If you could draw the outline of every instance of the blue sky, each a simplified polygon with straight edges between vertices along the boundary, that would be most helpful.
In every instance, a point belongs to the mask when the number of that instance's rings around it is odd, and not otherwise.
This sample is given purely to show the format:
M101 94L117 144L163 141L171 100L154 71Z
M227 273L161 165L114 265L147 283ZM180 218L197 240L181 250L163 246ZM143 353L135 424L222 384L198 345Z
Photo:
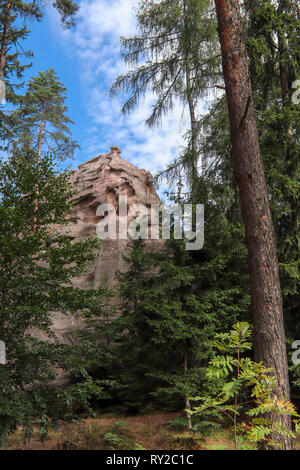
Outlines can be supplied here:
M33 66L28 72L28 76L34 75L51 67L55 69L60 79L68 89L68 115L76 123L72 128L73 138L79 142L81 150L76 151L75 160L70 163L75 168L81 163L101 153L108 153L110 145L118 145L122 150L122 157L139 167L155 172L161 169L174 158L183 142L180 134L184 133L186 123L179 105L167 115L160 127L150 130L144 124L153 99L150 93L146 95L145 100L130 117L122 117L120 110L123 99L122 96L111 99L107 92L117 74L126 70L120 54L120 35L131 36L136 32L135 16L133 8L138 4L138 0L80 0L81 7L76 27L66 31L61 28L58 16L52 8L47 11L42 22L30 24L31 34L25 45L34 52Z

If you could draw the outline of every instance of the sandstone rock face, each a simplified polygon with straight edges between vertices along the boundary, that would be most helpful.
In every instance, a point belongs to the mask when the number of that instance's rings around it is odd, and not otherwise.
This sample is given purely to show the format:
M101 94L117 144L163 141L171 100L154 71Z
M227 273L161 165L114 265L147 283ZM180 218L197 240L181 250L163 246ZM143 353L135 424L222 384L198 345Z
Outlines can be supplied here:
M120 215L118 211L120 196L127 196L128 209L134 204L142 203L148 208L153 204L160 204L160 200L153 186L150 172L136 167L120 157L121 151L116 147L111 147L111 153L100 155L80 165L78 169L71 176L71 182L76 190L73 212L70 216L70 223L65 227L55 227L62 233L66 232L75 240L84 238L91 234L95 236L97 225L102 218L96 215L97 208L102 204L110 204L115 207L117 218L117 227L120 221ZM114 284L114 275L116 270L123 270L127 267L122 258L130 240L118 239L104 241L94 266L79 279L74 280L75 285L84 289L97 288L105 279L110 284ZM74 318L59 314L55 314L53 320L53 328L59 339L66 344L74 341L72 332L80 327L80 322ZM148 239L146 244L150 250L159 248L161 241Z

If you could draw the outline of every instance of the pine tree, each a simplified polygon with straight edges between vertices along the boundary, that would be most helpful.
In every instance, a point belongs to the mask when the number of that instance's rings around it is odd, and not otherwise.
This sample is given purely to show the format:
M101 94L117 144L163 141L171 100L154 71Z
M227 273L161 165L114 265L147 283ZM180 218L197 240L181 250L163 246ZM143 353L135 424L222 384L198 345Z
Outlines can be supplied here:
M298 286L300 277L299 268L300 251L299 234L299 181L300 177L299 152L297 143L300 127L300 108L292 102L293 82L300 74L300 61L298 44L300 35L299 18L299 6L297 2L289 1L276 3L269 1L257 1L248 3L248 21L247 48L249 55L251 77L253 82L255 104L257 112L260 141L268 188L270 195L272 213L277 241L284 307L284 313L287 330L289 334L293 335L299 321L298 316L300 305Z
M0 80L3 80L6 72L6 68L8 63L10 45L16 45L19 39L23 39L26 37L20 34L23 28L19 29L15 24L18 19L24 20L30 18L35 18L39 20L41 17L41 12L38 7L37 3L33 1L27 2L12 0L2 0L0 5L1 11L0 19L1 19L2 38L0 52ZM26 33L28 33L27 27L25 29Z
M19 107L15 112L15 118L20 124L20 129L14 142L13 151L17 148L25 147L35 151L40 159L42 154L42 150L50 152L56 158L63 160L72 157L74 150L80 146L70 137L71 132L68 126L74 122L66 115L67 109L65 104L66 98L66 89L59 80L57 75L52 68L44 72L39 72L38 77L32 77L27 84L26 94L21 99Z
M22 85L21 79L25 70L31 66L31 63L26 63L32 56L31 52L18 47L20 42L22 42L28 37L29 31L25 24L17 24L17 16L12 10L12 2L5 1L0 3L0 37L1 41L0 56L0 83L1 91L0 116L0 137L1 141L0 148L6 151L15 133L15 129L16 123L8 107L9 103L13 106L18 103L18 90Z
M29 19L41 20L43 13L44 0L31 0L27 1L19 0L1 0L0 6L1 16L0 14L2 29L2 39L0 51L0 80L3 80L6 63L8 49L8 45L11 40L12 33L15 31L12 25L16 20L21 20L26 21ZM52 6L57 9L61 17L62 25L67 28L74 25L74 18L79 8L79 6L72 0L52 0ZM13 41L16 43L16 37Z
M23 150L36 152L37 156L37 165L39 170L43 148L50 151L52 155L59 159L63 160L72 156L75 149L79 147L77 143L69 136L70 132L68 125L73 123L70 118L66 115L67 108L64 103L66 99L66 88L60 83L56 74L52 68L47 71L39 73L38 77L32 77L28 83L25 96L21 98L19 108L15 111L14 116L15 121L20 123L20 128L16 138L13 142L12 147L12 153L14 154ZM35 212L37 212L40 198L38 182L36 190L36 205ZM35 215L35 229L37 222L37 218Z
M220 40L222 50L223 66L231 130L231 136L236 177L239 189L246 236L246 241L249 253L249 266L251 282L251 289L256 357L268 366L273 368L278 385L278 397L283 397L288 400L290 395L282 307L282 302L274 231L271 217L268 197L258 138L255 113L246 52L241 36L241 20L238 2L226 3L215 1L218 20ZM275 438L287 449L291 449L291 439L287 436L282 436L278 434Z
M17 89L22 87L22 83L18 82L22 77L24 70L32 65L30 63L22 64L23 58L27 59L32 57L32 53L23 49L20 45L28 36L30 32L27 26L28 21L35 19L39 21L43 16L44 0L33 1L11 0L0 0L0 37L1 41L0 54L0 85L2 93L5 91L5 98L7 103L17 104L18 100ZM62 25L66 28L71 27L74 23L76 14L79 8L77 4L72 0L53 0L52 4L58 11L61 17ZM16 123L9 111L0 106L0 135L2 142L1 147L5 149L11 138L15 133L15 127Z

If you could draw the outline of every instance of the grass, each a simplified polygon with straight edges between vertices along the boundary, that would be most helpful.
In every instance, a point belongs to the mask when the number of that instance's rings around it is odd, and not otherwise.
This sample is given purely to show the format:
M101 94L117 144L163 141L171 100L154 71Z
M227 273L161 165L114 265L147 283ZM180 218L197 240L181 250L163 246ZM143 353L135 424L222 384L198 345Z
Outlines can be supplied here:
M198 450L203 449L203 439L199 431L192 435L184 430L180 431L173 429L170 423L181 414L179 413L169 413L142 415L132 417L105 415L100 418L89 418L76 423L63 423L60 427L58 432L51 432L47 440L43 443L39 440L39 436L36 430L29 444L25 445L23 443L22 435L20 430L9 437L8 442L7 449L42 450L139 450L147 449L164 450L186 450L193 449Z
M212 431L208 437L198 431L191 434L185 430L177 428L171 424L180 417L181 413L157 413L153 414L130 416L122 416L104 415L99 418L87 418L77 422L63 423L57 432L51 431L45 443L40 441L38 432L36 429L29 444L24 446L21 429L8 438L7 449L12 450L20 449L25 450L145 450L234 450L234 445L231 430ZM295 449L300 450L300 437L295 442Z
M205 446L207 450L234 450L234 443L232 437L232 432L227 430L221 430L223 431L213 433L207 438L205 442Z

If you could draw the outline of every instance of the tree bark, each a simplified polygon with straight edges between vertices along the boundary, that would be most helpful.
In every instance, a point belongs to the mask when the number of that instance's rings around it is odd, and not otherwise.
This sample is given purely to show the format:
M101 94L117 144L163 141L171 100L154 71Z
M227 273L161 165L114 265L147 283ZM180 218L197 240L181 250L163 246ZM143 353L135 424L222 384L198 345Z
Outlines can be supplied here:
M190 64L189 57L188 55L186 65L186 91L190 117L191 129L191 137L192 159L192 183L198 176L198 153L197 138L198 140L197 131L197 123L195 110L195 106L192 95L192 90L190 68Z
M190 433L193 429L192 426L192 422L190 413L188 411L186 412L187 420L187 428ZM190 401L188 395L187 394L185 397L185 404L186 410L192 410L191 409ZM186 374L188 370L187 355L187 351L184 355L184 373Z
M289 80L288 61L286 56L288 47L286 39L278 32L279 58L280 82L281 87L282 103L283 107L290 105L289 100L290 96L290 85ZM295 234L299 233L300 222L299 207L299 199L296 197L290 196L290 204L291 208L292 224L293 230ZM287 141L285 155L286 162L290 159L290 147L292 146L294 138L294 133L291 125L288 121L286 124ZM290 3L286 0L280 0L278 8L278 14L283 15ZM298 249L300 248L298 245Z
M287 39L283 37L280 31L277 32L279 51L279 60L280 80L283 109L286 106L290 106L290 90L289 75L287 53L288 48ZM289 197L289 201L291 210L292 226L292 233L297 236L300 230L300 225L299 198L291 194ZM294 156L290 153L294 142L294 132L291 123L287 121L286 126L286 131L287 137L285 153L285 159L287 163ZM283 15L288 7L291 6L289 0L280 0L278 8L278 14ZM300 250L300 244L298 241L297 248L299 258ZM297 12L299 18L299 5Z
M198 143L197 126L197 122L195 109L195 105L193 97L193 88L191 76L190 55L191 43L189 42L187 47L185 60L186 90L186 94L189 111L190 118L191 132L191 139L192 161L192 191L195 181L198 176L198 148L197 141ZM184 5L185 26L187 37L188 35L189 25L186 19L186 11L188 6L185 0Z
M282 96L283 103L289 96L289 76L288 69L287 60L285 56L287 51L286 52L287 47L286 42L279 31L278 33L279 59L280 80ZM286 6L286 0L280 0L278 8L278 14L283 16Z
M41 119L39 131L38 142L38 159L37 163L38 167L38 174L40 174L41 155L42 143L43 133L44 127L45 121L44 123L46 107L45 106L45 102L43 102L42 114ZM39 205L39 198L40 194L39 189L39 184L37 183L35 188L36 192L36 196L34 212L35 212L34 221L34 233L37 229L37 217L36 215L38 211Z
M273 368L277 383L276 396L289 400L290 395L284 325L278 263L274 230L272 222L269 201L259 143L255 112L252 95L252 90L245 47L242 38L242 26L238 0L215 0L218 23L218 29L222 53L223 68L231 130L231 139L233 150L234 170L239 190L246 239L251 286L251 296L254 330L254 343L256 360L261 361L267 366ZM286 450L291 449L292 445L289 437L277 435L272 437ZM284 416L280 419L289 427L291 421Z
M5 6L5 11L6 9L3 25L3 30L1 47L0 52L0 81L2 81L4 77L4 73L6 64L6 58L8 41L8 37L10 25L11 9L12 6L10 1L8 1Z

